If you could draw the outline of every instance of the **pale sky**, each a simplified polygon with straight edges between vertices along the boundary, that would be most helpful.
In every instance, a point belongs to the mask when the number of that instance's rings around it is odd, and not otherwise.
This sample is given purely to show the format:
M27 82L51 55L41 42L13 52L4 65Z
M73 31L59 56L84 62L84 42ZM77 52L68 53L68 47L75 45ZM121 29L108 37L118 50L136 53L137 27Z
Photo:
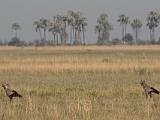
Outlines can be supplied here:
M111 39L116 37L121 38L121 28L119 24L117 21L118 17L120 14L124 14L128 16L132 19L137 18L141 19L144 23L140 36L141 39L145 39L149 38L149 32L145 25L146 24L145 20L147 15L149 11L153 10L158 11L160 12L160 0L0 0L1 1L0 6L0 39L4 40L9 40L11 37L13 33L11 31L11 24L15 22L17 22L22 26L22 30L20 33L20 38L23 40L27 40L29 41L34 40L39 38L39 34L35 32L33 25L33 21L37 20L42 17L45 17L51 20L53 16L57 14L64 14L69 10L77 10L82 12L88 19L88 25L87 29L86 38L88 43L92 43L96 41L96 36L94 30L94 29L96 22L97 17L102 13L107 13L110 21L114 27L114 29L111 33ZM160 26L156 31L156 37L158 38L160 35ZM129 25L128 28L128 32L131 33L133 32Z

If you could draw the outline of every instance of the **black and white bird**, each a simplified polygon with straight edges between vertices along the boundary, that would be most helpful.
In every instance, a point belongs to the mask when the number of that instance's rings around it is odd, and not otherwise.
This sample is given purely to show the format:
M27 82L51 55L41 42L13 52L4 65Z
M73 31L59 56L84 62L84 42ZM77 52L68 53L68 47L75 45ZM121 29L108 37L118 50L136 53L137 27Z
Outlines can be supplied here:
M12 98L15 97L20 97L21 99L22 95L21 95L16 91L8 87L10 86L7 84L2 84L2 86L4 89L6 93L6 94L10 99L11 102L12 100Z
M140 83L144 90L146 97L147 99L148 95L149 95L151 98L153 93L159 94L159 91L156 89L152 87L151 87L145 83L145 80L141 80L141 83Z

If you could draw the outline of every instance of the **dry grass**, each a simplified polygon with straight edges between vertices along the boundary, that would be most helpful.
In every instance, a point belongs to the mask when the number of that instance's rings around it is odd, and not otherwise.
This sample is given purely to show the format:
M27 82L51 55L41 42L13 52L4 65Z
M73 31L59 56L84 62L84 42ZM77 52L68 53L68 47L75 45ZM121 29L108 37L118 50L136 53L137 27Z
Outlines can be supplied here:
M160 114L160 109L159 96L154 96L154 98L146 100L144 95L142 93L142 89L139 83L140 79L145 79L150 84L160 90L160 83L159 79L160 69L160 46L89 46L83 47L79 46L73 47L67 47L63 46L61 47L47 47L37 48L31 47L27 48L5 47L0 47L0 73L1 83L8 82L24 96L23 99L14 99L12 103L10 103L2 88L0 94L1 101L0 108L0 119L5 120L73 120L146 120L159 120Z

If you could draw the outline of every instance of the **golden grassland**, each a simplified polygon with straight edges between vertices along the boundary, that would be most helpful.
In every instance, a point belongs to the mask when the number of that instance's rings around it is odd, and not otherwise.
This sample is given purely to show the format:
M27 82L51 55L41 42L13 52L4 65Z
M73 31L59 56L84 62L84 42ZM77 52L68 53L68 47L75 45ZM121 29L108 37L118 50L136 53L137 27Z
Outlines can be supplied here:
M15 98L11 103L7 97L6 97L3 88L0 89L0 119L5 120L159 120L160 116L160 98L157 94L152 99L147 99L142 93L142 89L139 83L141 79L145 79L151 85L160 90L160 46L127 46L73 46L45 47L29 47L25 48L11 47L0 47L0 83L8 83L23 95L22 99Z

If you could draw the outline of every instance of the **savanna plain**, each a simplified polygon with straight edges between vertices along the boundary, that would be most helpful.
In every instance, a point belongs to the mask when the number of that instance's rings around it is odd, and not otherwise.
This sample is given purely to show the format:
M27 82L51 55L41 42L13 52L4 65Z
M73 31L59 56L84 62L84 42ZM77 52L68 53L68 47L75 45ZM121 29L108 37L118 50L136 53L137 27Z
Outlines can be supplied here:
M131 46L126 45L122 46L70 46L48 47L28 47L24 48L18 47L0 47L0 83L9 83L12 88L16 89L19 93L23 95L23 99L15 98L11 103L9 100L1 86L0 89L0 119L3 120L159 120L160 116L160 96L154 94L153 98L146 98L140 85L140 80L145 80L149 84L160 90L160 46Z

